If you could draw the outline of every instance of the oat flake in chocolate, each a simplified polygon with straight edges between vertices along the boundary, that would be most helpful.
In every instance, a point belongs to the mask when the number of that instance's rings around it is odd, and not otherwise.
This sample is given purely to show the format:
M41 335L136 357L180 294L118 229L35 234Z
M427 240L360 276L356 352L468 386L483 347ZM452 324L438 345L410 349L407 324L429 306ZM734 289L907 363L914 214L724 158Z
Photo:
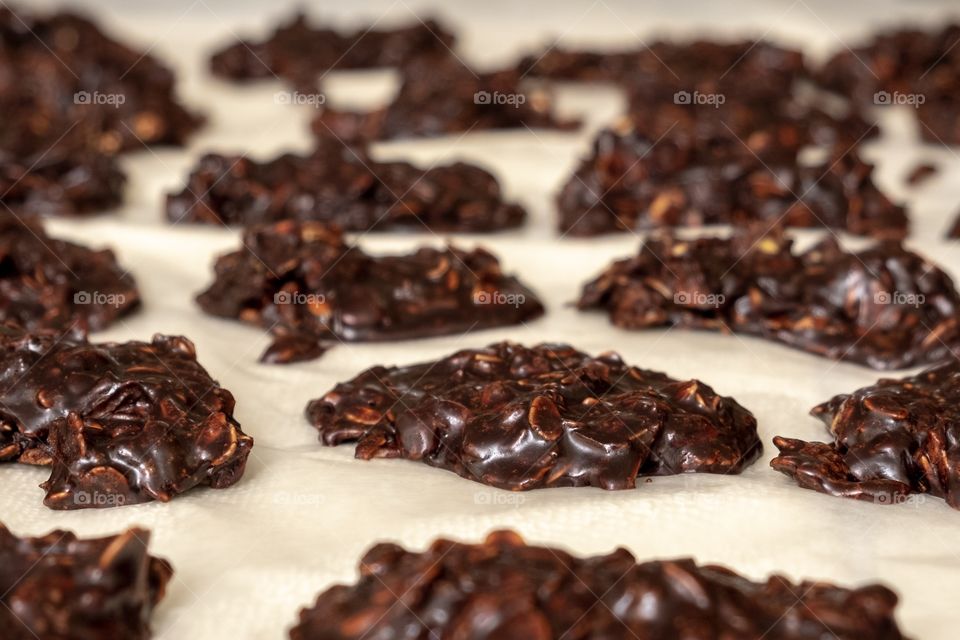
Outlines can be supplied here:
M372 256L346 241L338 228L322 224L285 221L273 225L252 227L245 232L242 249L219 257L215 265L216 280L196 301L209 314L236 319L272 330L274 341L261 359L268 362L285 363L316 358L339 342L363 342L401 340L464 333L469 331L519 324L540 317L545 310L535 294L517 279L502 272L497 257L480 248L467 251L451 246L441 250L425 246L405 255Z
M504 342L483 349L460 351L437 361L401 367L374 367L339 385L307 407L307 417L327 446L356 441L356 456L362 459L403 457L453 471L468 479L503 489L518 490L565 486L597 486L609 490L634 488L637 476L670 475L687 472L738 473L757 458L762 450L753 415L731 398L717 395L709 386L697 380L678 381L658 372L627 366L617 355L608 353L595 358L565 345L542 344L531 348Z
M253 443L233 417L234 398L198 364L193 344L184 337L156 335L152 342L137 342L93 344L50 331L30 333L7 327L0 329L0 461L50 466L51 476L42 486L46 493L44 504L53 509L107 508L157 500L165 502L196 486L226 488L240 480Z
M287 219L334 223L349 231L387 230L455 232L485 232L519 227L527 215L522 206L504 201L499 184L494 176L480 167L461 162L421 170L406 162L377 162L362 151L348 148L337 141L330 141L306 156L286 154L265 162L257 162L248 158L210 154L203 157L191 174L184 190L167 196L167 217L172 223L187 222L236 225L262 224Z
M14 323L28 330L43 329L83 332L105 329L118 318L126 315L139 306L140 298L133 277L117 263L115 256L109 249L92 250L80 245L49 237L38 220L18 218L0 211L0 323Z
M95 539L79 539L69 531L54 531L39 538L17 537L0 523L0 631L4 640L145 640L151 637L150 618L154 609L164 596L165 588L174 572L167 561L147 554L150 532L140 529L130 529L119 535Z
M849 394L841 394L814 408L811 413L823 421L833 439L830 443L814 442L778 437L773 440L781 453L770 462L772 467L793 478L799 486L832 495L886 504L903 503L910 494L928 494L945 499L952 508L960 508L960 363L953 358L946 362L904 379L884 379Z
M639 561L623 547L607 555L581 558L560 549L528 545L512 531L496 531L480 544L465 544L439 538L424 553L410 552L395 544L381 543L370 549L360 561L360 578L354 585L337 585L322 593L312 607L303 610L290 634L291 640L354 640L380 638L419 640L429 638L484 640L674 640L826 640L904 640L893 615L898 599L893 591L877 583L853 589L809 581L795 583L778 574L755 583L725 567L697 564L691 559Z
M582 310L599 309L607 311L613 324L628 329L674 326L736 332L758 336L829 358L851 361L878 369L896 369L935 363L960 351L960 297L950 277L931 262L894 241L880 242L855 254L844 250L830 237L803 252L796 252L781 228L770 231L759 227L738 230L731 238L707 237L691 240L663 233L643 243L637 256L615 262L585 287L577 306Z

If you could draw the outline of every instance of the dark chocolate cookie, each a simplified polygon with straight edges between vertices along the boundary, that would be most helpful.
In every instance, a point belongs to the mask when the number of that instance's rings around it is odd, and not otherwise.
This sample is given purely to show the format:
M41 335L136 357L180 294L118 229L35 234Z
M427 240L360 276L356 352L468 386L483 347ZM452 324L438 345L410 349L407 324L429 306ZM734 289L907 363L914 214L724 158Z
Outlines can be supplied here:
M215 266L216 281L196 299L206 313L240 320L271 329L275 341L261 359L278 364L315 358L335 343L399 340L452 334L521 323L541 316L545 310L533 292L516 279L503 273L496 257L480 248L468 252L451 246L445 249L424 247L405 255L373 256L347 243L338 228L316 223L287 221L268 226L253 227L245 232L242 249L219 257Z
M757 458L762 450L753 415L731 398L720 396L700 380L677 381L663 374L626 365L617 355L608 353L595 358L565 345L539 345L531 348L503 342L480 350L464 350L437 361L402 367L373 367L309 404L306 414L326 446L355 441L357 458L403 457L456 472L466 478L503 489L524 490L545 487L592 485L611 490L634 488L637 476L669 475L687 472L738 473Z
M117 262L113 252L108 249L92 250L80 245L49 237L39 222L31 219L21 219L0 213L0 323L14 323L28 330L51 329L75 332L81 335L88 330L101 330L139 306L140 298L134 279Z
M151 637L149 619L162 597L174 570L168 562L148 554L149 532L141 529L130 529L119 535L95 539L79 539L71 532L55 531L38 538L18 538L0 523L0 626L4 640L146 640Z
M664 233L645 242L637 256L615 262L583 289L578 308L607 310L614 325L630 329L669 326L739 332L773 340L829 358L847 360L879 369L895 369L934 363L960 351L960 297L950 277L931 262L894 241L884 241L857 253L845 252L833 238L827 238L801 254L793 252L793 243L778 228L769 232L758 228L738 230L731 238L705 237L690 241Z
M904 503L910 494L928 494L944 498L952 508L960 508L960 364L952 359L916 375L902 379L881 379L875 384L848 394L841 394L814 408L811 413L823 421L834 439L832 443L808 442L782 437L773 439L781 453L770 462L774 468L791 477L802 487L833 495L887 504Z
M184 190L167 196L167 216L170 221L248 225L289 219L334 223L349 231L388 230L455 232L485 232L519 227L527 215L522 206L504 201L499 184L494 176L477 166L461 162L423 170L405 162L377 162L359 150L350 149L335 141L306 156L287 154L262 163L248 158L210 154L202 158L190 176Z
M394 544L377 544L360 561L360 577L356 585L337 585L321 594L313 607L303 610L289 637L293 640L358 640L362 638L467 638L474 640L610 639L614 638L708 640L727 639L806 640L903 640L894 616L898 596L888 588L875 584L851 589L820 582L795 583L778 574L755 583L720 565L699 565L689 559L638 562L630 552L621 548L607 555L581 558L559 549L528 545L513 531L491 533L483 544L465 544L439 538L423 553L410 552Z
M197 362L193 344L184 337L155 336L151 343L137 342L94 344L50 332L28 333L6 327L0 331L0 449L0 460L52 467L50 479L42 485L46 492L45 504L52 509L106 508L155 500L166 501L196 486L227 487L240 480L253 443L233 417L234 399Z

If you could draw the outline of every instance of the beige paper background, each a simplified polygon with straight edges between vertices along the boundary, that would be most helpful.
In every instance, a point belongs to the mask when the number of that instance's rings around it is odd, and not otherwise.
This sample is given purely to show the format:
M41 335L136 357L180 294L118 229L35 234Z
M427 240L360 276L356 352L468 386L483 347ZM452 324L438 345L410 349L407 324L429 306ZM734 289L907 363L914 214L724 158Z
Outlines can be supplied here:
M170 227L162 220L161 193L180 184L195 158L205 150L248 152L257 157L310 148L305 126L312 110L275 103L279 82L236 88L212 79L205 73L204 54L237 32L263 31L294 5L179 0L160 4L112 0L95 4L105 24L172 63L182 75L182 95L212 119L186 150L142 151L125 158L131 178L127 205L118 213L82 221L52 221L50 232L93 245L112 245L140 283L145 308L95 339L145 339L156 332L187 335L196 342L201 362L238 398L237 418L256 441L244 481L227 491L195 491L171 502L100 511L52 512L41 506L43 470L7 465L0 468L0 519L19 534L40 534L58 526L89 535L110 533L138 523L154 530L153 550L174 562L177 573L153 627L161 640L279 639L318 592L335 582L354 580L357 558L375 541L389 539L420 548L440 534L474 541L493 528L514 527L534 542L559 545L584 555L626 546L642 559L681 556L723 563L759 580L773 571L853 585L879 580L896 588L903 598L898 620L912 637L945 640L955 637L960 568L956 544L960 515L933 498L897 507L872 506L800 490L768 467L774 434L820 439L822 428L807 409L833 394L871 383L878 375L855 365L833 363L754 339L674 331L625 332L610 327L602 314L580 314L567 307L584 281L612 259L635 251L639 239L629 236L584 240L556 239L551 199L599 125L615 116L622 103L616 91L564 86L559 105L568 114L588 110L588 128L578 135L526 131L471 134L465 138L388 144L376 148L381 158L408 158L425 166L459 157L481 163L497 173L509 194L529 207L532 219L523 231L494 236L455 238L463 246L482 242L539 293L548 306L548 316L524 327L397 344L338 346L320 361L284 367L258 365L256 359L269 340L257 330L202 315L191 298L209 282L213 257L237 245L237 233L221 228ZM321 448L302 414L306 402L369 365L413 363L501 339L566 341L592 353L615 348L632 364L666 371L676 378L699 377L757 414L765 455L740 477L694 476L659 478L632 491L562 489L516 494L501 492L419 464L397 461L355 462L351 447ZM463 57L491 65L560 37L561 43L629 43L693 31L763 35L806 47L815 55L853 42L873 24L895 23L906 15L936 25L949 2L612 2L444 2L441 15L461 32ZM960 277L960 249L939 239L960 204L960 157L944 146L919 144L909 109L883 111L884 139L870 146L881 186L910 205L915 227L910 243ZM311 7L346 25L384 17L382 25L428 15L423 3L400 0ZM326 92L331 103L373 105L390 94L391 78L385 72L333 76ZM358 241L370 251L392 251L446 239L428 235L394 237L367 235ZM943 172L915 191L905 190L901 177L921 158L940 163Z

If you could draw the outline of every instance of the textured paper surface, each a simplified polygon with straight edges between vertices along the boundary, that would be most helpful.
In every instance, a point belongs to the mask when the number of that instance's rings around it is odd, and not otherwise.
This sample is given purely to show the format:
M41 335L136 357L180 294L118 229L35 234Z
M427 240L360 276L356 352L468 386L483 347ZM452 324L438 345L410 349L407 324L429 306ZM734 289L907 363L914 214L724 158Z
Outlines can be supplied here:
M208 148L267 157L282 149L305 150L311 143L305 126L312 110L275 103L279 82L235 88L207 77L203 54L235 33L271 27L256 3L173 2L161 4L97 2L107 26L173 63L183 75L182 95L212 119L187 150L142 151L124 160L131 176L128 203L121 212L85 221L51 221L50 233L96 245L111 245L139 281L145 308L94 339L146 339L156 332L186 335L197 343L200 361L238 398L237 418L256 441L245 478L231 490L197 490L167 503L98 511L52 512L41 505L45 470L9 465L0 466L0 519L21 535L65 527L86 535L113 533L136 523L154 530L153 551L172 560L178 573L153 621L161 640L279 640L294 622L298 611L334 582L354 580L360 554L377 540L391 539L419 549L440 534L475 541L495 527L515 527L532 542L560 545L581 554L604 553L623 545L642 559L691 556L700 561L724 563L758 580L773 572L852 585L881 580L902 594L899 620L908 635L936 640L955 637L960 570L956 544L960 515L935 498L896 507L880 507L803 491L769 468L774 434L822 440L822 425L806 411L831 395L872 383L879 374L854 365L834 363L755 339L678 331L627 332L611 328L603 314L581 314L568 307L583 283L612 259L634 252L639 240L631 235L589 240L556 239L551 198L589 142L592 128L615 115L622 101L615 91L565 87L559 96L565 114L588 109L590 126L584 133L511 132L379 146L380 158L409 158L424 166L459 157L494 169L510 195L527 205L533 218L523 231L482 238L455 238L459 245L486 245L541 295L548 307L547 317L522 327L412 342L336 347L319 361L283 367L256 364L269 339L258 330L203 315L191 299L210 282L214 255L236 247L238 233L221 228L169 227L162 217L161 193L180 186L195 158ZM758 418L765 455L741 476L694 475L659 478L622 493L581 487L516 494L497 491L421 464L402 461L356 462L351 447L321 448L302 414L306 402L368 366L416 362L499 340L569 342L590 353L617 349L629 363L664 371L677 378L698 377L752 410ZM917 19L936 24L947 2L730 2L561 3L496 1L444 4L443 17L462 32L464 57L492 64L562 36L561 43L625 43L671 34L744 32L802 44L815 53L851 44L872 25L924 8ZM940 240L960 201L960 159L948 148L919 144L909 110L883 111L884 138L868 150L880 164L878 180L892 195L909 203L915 227L910 243L960 277L960 248ZM390 95L389 73L336 75L328 87L329 101L370 106ZM324 13L345 24L386 16L383 23L410 21L411 8L426 17L423 3L392 2L324 3ZM367 235L358 241L370 251L395 251L446 238ZM917 190L905 190L902 177L921 157L939 164L942 172ZM286 16L292 4L272 3L269 16Z

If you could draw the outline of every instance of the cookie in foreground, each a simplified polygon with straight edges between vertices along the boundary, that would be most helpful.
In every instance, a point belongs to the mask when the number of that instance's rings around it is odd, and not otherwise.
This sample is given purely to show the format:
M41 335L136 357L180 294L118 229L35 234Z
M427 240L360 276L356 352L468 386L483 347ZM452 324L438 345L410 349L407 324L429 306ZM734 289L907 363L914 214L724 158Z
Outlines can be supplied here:
M894 241L882 241L858 252L848 252L830 237L799 253L781 227L770 230L758 225L737 230L731 237L708 236L690 240L665 232L645 241L636 256L617 261L584 287L578 306L581 310L599 309L607 312L613 324L629 330L671 326L747 334L778 342L824 357L866 365L876 369L899 369L939 362L960 349L960 297L950 276L929 260Z
M164 596L165 588L174 572L169 562L148 554L149 531L134 528L118 535L95 539L80 539L69 531L54 531L39 538L18 537L0 523L0 635L6 640L144 640L151 637L150 618L154 609Z
M356 441L356 458L401 457L448 470L472 480L503 489L516 490L566 486L595 486L610 490L634 488L637 476L668 475L690 472L738 473L760 456L762 449L753 415L733 399L718 395L707 385L697 380L678 381L660 373L629 366L611 352L594 358L567 345L542 344L530 348L504 341L479 350L464 350L432 362L400 367L373 367L309 404L306 415L326 446Z
M51 467L51 476L44 484L46 505L53 509L107 508L157 500L165 502L194 487L226 488L240 480L253 443L233 417L234 399L197 361L194 345L184 337L156 335L151 342L94 343L52 332L29 333L7 327L0 329L0 447L0 462L14 462Z
M210 287L196 298L201 308L209 314L236 319L271 330L275 340L260 360L277 364L318 358L330 347L343 342L391 341L465 333L470 331L520 324L543 315L544 308L534 293L516 278L502 272L498 258L480 247L469 251L450 246L444 249L421 247L412 253L393 255L370 255L344 237L339 228L318 223L301 223L292 220L246 230L240 250L219 257L215 265L216 279Z
M643 639L726 640L824 640L904 640L894 617L897 595L882 585L868 585L853 589L807 581L796 583L777 574L756 583L722 566L697 564L689 559L638 562L630 552L621 548L607 555L581 558L559 549L528 545L511 530L491 533L483 544L465 544L439 538L423 553L410 552L394 544L377 544L360 561L360 579L353 585L337 585L322 593L312 608L301 611L298 624L289 632L292 640L358 640L362 638L468 638L475 640Z
M813 408L811 413L823 421L833 439L832 443L814 442L778 437L773 440L781 453L770 462L772 467L794 479L799 486L836 496L852 498L882 504L902 504L922 493L944 498L950 507L960 510L960 362L952 359L915 375L901 379L884 379L848 394L841 394Z

